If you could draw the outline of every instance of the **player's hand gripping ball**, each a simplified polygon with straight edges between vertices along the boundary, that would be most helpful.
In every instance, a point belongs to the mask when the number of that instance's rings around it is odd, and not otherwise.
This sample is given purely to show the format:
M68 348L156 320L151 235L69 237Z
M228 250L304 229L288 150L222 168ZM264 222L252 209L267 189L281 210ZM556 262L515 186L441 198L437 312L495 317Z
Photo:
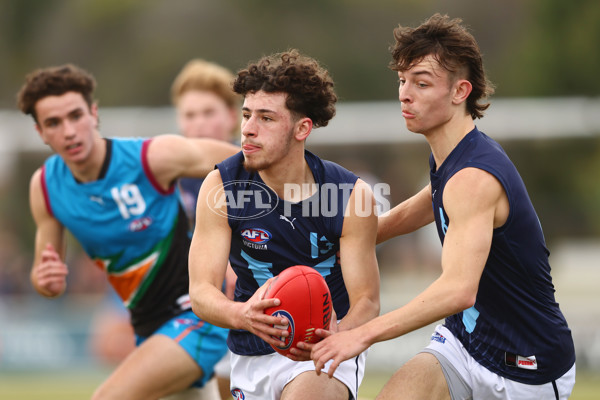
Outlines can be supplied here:
M272 346L274 350L285 356L301 341L314 344L322 339L314 334L317 328L329 329L332 312L331 296L325 279L314 269L307 266L297 265L288 268L281 272L269 286L263 298L278 298L281 302L279 306L272 307L265 309L265 314L286 318L289 322L288 328L289 336L277 338L286 344L281 347ZM284 326L275 325L276 328L284 329Z

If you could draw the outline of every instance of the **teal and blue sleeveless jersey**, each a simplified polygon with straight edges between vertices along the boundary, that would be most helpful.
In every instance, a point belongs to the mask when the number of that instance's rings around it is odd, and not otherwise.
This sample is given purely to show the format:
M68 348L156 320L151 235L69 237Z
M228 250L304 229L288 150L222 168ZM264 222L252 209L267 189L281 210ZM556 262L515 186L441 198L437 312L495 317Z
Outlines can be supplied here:
M487 369L509 379L529 384L542 384L557 379L569 370L575 362L574 346L570 330L555 298L547 249L541 226L524 184L517 170L499 144L476 129L466 135L437 170L433 156L430 157L430 174L434 214L439 236L443 244L446 231L452 222L447 216L442 202L444 189L448 180L463 168L478 168L495 176L504 188L510 205L510 211L506 224L494 230L490 253L481 277L474 307L445 319L445 325L461 342L472 357Z
M358 178L354 174L338 165L321 159L306 150L305 159L313 174L317 189L316 193L307 199L298 203L289 203L280 198L263 182L258 173L246 171L243 166L243 154L239 153L217 165L221 175L226 196L228 220L232 232L229 262L238 277L235 292L235 301L247 301L262 284L288 267L296 265L306 265L314 268L325 278L330 290L334 307L338 318L344 318L349 308L349 298L345 287L339 262L340 239L347 202ZM240 330L230 330L228 344L231 351L241 355L260 355L274 352L270 345L248 331Z
M150 139L122 139L107 139L107 153L101 176L95 181L82 183L76 180L63 160L57 155L51 156L42 167L42 185L49 213L71 232L94 262L107 273L109 281L130 311L132 324L137 335L148 336L162 324L190 307L189 300L188 255L189 247L188 226L175 186L166 192L157 184L148 166L146 155Z

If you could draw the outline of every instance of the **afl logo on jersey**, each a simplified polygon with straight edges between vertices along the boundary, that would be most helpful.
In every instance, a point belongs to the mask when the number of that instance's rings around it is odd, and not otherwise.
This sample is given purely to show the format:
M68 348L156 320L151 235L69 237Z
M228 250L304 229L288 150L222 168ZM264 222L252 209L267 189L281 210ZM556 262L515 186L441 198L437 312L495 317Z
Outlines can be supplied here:
M135 232L142 231L148 228L152 223L152 219L149 217L142 217L144 218L137 219L133 221L129 224L129 229L131 232Z
M248 228L250 229L245 229L241 231L241 236L245 239L251 242L258 244L263 244L269 241L272 237L271 233L265 229L257 228Z
M236 220L251 220L266 216L275 210L279 202L279 197L274 194L265 184L249 180L236 180L212 187L209 191L206 200L210 210L220 215Z

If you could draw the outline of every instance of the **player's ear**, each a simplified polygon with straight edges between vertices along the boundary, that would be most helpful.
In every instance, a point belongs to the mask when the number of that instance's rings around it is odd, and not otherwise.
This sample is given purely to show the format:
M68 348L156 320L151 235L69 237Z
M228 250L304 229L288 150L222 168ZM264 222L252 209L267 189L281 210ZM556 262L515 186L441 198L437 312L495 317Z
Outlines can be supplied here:
M35 129L38 133L43 142L43 143L47 145L48 143L40 125L36 122L34 126Z
M472 90L472 85L470 81L463 79L456 81L453 86L454 91L452 100L453 104L457 105L462 103L466 101Z
M93 103L90 107L90 112L93 117L94 117L95 121L95 126L97 129L99 121L98 116L98 105L97 103Z
M295 132L294 137L299 141L303 141L307 139L311 132L313 124L311 118L306 117L299 119L296 123Z

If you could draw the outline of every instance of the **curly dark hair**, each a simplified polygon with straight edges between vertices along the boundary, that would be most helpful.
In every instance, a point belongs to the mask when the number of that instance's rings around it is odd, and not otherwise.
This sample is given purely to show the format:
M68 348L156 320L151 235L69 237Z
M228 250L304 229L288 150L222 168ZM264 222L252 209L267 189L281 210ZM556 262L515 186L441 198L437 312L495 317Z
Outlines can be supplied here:
M249 93L254 93L261 91L270 93L281 92L287 93L286 106L293 114L305 116L311 119L315 127L326 126L336 113L335 106L337 97L333 89L333 81L328 72L314 59L300 54L298 50L293 49L285 52L263 57L255 63L251 63L244 69L239 71L233 85L233 90L237 93L245 96Z
M35 108L36 103L41 99L48 96L59 96L69 92L76 92L81 94L90 108L93 103L93 93L96 86L96 82L93 76L88 72L72 64L65 64L65 65L40 69L35 70L27 75L25 83L21 88L17 94L17 106L24 114L31 115L37 123L37 118Z
M430 54L439 62L439 64L455 76L465 74L465 78L472 83L472 91L466 101L467 110L474 119L483 117L485 110L489 107L490 103L480 103L480 100L485 99L494 93L494 87L485 74L481 52L475 39L462 24L462 20L458 18L454 19L436 13L422 24L416 28L398 26L393 32L396 43L390 49L393 59L388 67L395 71L406 71Z

